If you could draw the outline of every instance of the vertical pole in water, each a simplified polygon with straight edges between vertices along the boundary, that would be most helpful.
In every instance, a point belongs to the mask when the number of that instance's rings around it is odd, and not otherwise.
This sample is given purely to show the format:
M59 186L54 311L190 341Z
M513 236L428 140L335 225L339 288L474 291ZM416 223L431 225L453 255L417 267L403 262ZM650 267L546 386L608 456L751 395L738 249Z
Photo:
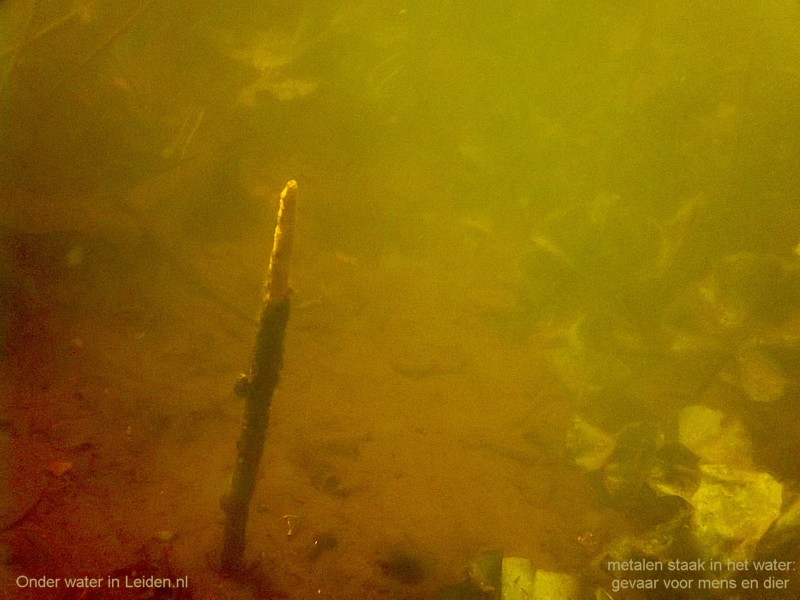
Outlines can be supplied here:
M237 382L236 392L246 400L241 434L237 446L237 458L229 495L223 501L223 509L226 513L221 560L221 568L224 573L233 574L239 570L245 544L245 532L250 502L254 492L256 478L269 422L269 411L274 390L278 382L282 363L284 335L290 311L290 292L288 274L293 241L297 184L293 180L288 182L282 192L260 319L250 371Z

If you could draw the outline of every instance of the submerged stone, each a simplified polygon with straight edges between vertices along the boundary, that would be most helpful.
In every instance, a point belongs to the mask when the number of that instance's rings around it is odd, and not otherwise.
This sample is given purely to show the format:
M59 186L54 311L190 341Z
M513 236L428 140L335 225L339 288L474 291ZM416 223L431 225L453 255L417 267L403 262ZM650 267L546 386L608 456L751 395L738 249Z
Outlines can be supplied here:
M690 501L694 508L693 521L693 532L701 556L721 560L740 560L752 556L758 542L781 513L783 485L767 473L743 470L723 465L701 465L701 483Z

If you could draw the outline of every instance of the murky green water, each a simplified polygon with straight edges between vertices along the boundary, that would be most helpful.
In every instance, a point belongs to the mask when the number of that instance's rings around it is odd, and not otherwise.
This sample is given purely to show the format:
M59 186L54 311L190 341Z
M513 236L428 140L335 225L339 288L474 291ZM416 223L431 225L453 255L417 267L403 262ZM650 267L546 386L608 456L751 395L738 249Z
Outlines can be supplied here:
M706 5L693 2L459 3L357 1L313 3L14 0L0 6L0 330L3 342L3 449L9 482L3 509L4 587L23 594L16 576L59 578L150 570L168 579L189 576L194 597L464 598L531 597L676 598L735 598L796 596L800 358L800 8L795 0ZM251 349L279 193L288 179L298 180L300 194L286 355L248 529L248 575L225 581L212 568L242 412L231 388Z

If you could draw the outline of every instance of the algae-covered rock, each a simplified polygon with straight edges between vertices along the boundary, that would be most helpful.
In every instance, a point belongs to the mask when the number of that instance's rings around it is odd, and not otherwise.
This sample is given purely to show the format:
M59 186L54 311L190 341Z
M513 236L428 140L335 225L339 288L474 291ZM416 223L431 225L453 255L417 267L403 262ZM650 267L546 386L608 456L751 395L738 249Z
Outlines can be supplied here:
M566 447L576 464L587 471L593 471L601 468L607 461L614 451L615 439L598 428L588 423L579 416L574 416L572 426L568 431L566 439Z
M762 352L754 349L747 349L740 352L736 358L738 382L740 387L751 400L758 402L773 402L783 398L789 381L777 364Z
M604 468L603 475L603 483L606 490L612 497L619 499L628 498L632 499L637 498L647 482L653 469L657 464L657 455L664 443L664 434L657 425L647 422L629 423L619 432L613 452Z
M731 465L744 468L751 465L751 442L747 433L738 419L727 417L723 412L700 405L690 405L682 410L679 417L679 441L706 463Z
M698 549L703 557L721 560L742 560L750 557L761 538L781 513L783 485L767 473L743 470L724 465L701 465L701 482L690 502L694 508L693 519L693 530Z
M581 583L576 577L563 573L537 570L534 576L531 596L520 595L518 596L506 596L504 587L504 591L503 600L521 600L529 597L535 600L570 600L584 597L581 588Z

